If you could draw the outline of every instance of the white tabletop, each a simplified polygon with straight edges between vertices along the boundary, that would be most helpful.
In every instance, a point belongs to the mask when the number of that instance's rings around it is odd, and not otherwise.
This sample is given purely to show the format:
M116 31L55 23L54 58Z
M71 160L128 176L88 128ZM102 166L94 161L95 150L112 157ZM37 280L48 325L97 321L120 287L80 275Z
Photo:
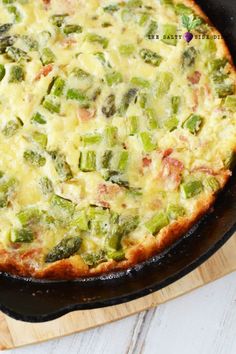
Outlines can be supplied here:
M236 354L236 272L217 281L186 295L162 305L156 308L104 326L85 332L54 340L32 346L7 351L6 354L83 354L204 354Z

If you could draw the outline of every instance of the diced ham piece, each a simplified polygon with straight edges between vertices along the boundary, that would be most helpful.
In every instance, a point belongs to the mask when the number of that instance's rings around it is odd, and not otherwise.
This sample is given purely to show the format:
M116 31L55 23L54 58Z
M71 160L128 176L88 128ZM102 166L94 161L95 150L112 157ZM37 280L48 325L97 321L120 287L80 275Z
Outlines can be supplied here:
M89 110L85 108L79 108L77 112L77 115L78 119L85 122L85 121L89 121L90 119L94 118L95 114L95 110Z
M152 159L148 157L144 157L142 160L142 163L143 167L149 167L152 162Z
M108 184L102 183L98 185L98 195L97 200L100 205L106 208L110 208L110 204L106 199L110 200L113 198L120 192L121 188L121 187L115 184Z
M72 46L73 45L77 44L77 43L76 39L70 38L67 38L63 39L61 42L60 40L60 45L61 43L62 47L67 48Z
M182 162L177 159L168 156L163 159L163 167L161 175L162 179L170 186L171 184L171 188L176 189L180 185L181 181L181 174L184 168L184 166Z
M51 64L47 64L49 65L44 66L39 72L35 78L36 81L40 79L42 76L46 77L53 69L53 65Z
M171 148L167 148L169 149L164 150L163 155L162 159L163 157L163 159L167 157L173 153L173 149Z
M201 73L199 71L195 71L191 76L190 74L187 78L189 82L190 81L194 86L194 84L198 84L200 80L201 76Z
M213 170L213 169L206 166L200 166L198 167L194 167L196 168L192 169L192 172L196 172L197 171L212 175L214 175L212 176L219 174Z
M107 195L111 197L115 196L121 189L122 188L118 185L114 184L108 184L102 183L98 185L98 192L99 196L103 195Z
M199 104L199 98L198 100L199 94L199 89L194 89L193 92L193 96L194 106L192 108L195 113L197 109Z

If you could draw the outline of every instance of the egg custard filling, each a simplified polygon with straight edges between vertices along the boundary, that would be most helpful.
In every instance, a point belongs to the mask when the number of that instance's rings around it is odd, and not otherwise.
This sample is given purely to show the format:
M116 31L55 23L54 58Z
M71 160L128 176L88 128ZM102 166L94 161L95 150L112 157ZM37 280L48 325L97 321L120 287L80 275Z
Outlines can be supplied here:
M0 270L22 275L46 278L72 278L126 268L166 248L192 226L210 207L230 176L236 153L236 113L235 70L224 41L195 3L191 1L153 0L129 0L125 1L103 0L0 0Z

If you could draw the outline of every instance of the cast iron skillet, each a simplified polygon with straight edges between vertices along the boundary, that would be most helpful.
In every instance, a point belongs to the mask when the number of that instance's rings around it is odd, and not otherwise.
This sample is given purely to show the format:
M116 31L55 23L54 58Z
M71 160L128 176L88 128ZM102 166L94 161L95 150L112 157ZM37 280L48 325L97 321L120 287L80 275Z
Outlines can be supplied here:
M0 309L5 313L18 320L33 322L41 322L54 319L73 310L98 308L125 302L147 295L166 286L187 274L207 259L223 245L236 230L236 171L234 171L233 176L223 192L219 196L213 209L183 238L163 253L130 269L93 278L81 279L74 281L38 281L31 279L24 279L4 274L0 274ZM199 3L217 27L225 37L233 55L236 61L236 4L234 0L198 0Z

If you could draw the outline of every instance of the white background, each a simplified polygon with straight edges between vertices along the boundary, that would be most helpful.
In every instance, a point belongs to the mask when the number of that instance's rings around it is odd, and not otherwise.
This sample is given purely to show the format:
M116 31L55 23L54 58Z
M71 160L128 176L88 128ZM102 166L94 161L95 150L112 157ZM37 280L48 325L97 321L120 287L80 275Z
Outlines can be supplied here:
M85 332L58 339L32 346L6 351L5 354L120 354L236 354L236 272L195 291L160 306L156 308L104 326Z

